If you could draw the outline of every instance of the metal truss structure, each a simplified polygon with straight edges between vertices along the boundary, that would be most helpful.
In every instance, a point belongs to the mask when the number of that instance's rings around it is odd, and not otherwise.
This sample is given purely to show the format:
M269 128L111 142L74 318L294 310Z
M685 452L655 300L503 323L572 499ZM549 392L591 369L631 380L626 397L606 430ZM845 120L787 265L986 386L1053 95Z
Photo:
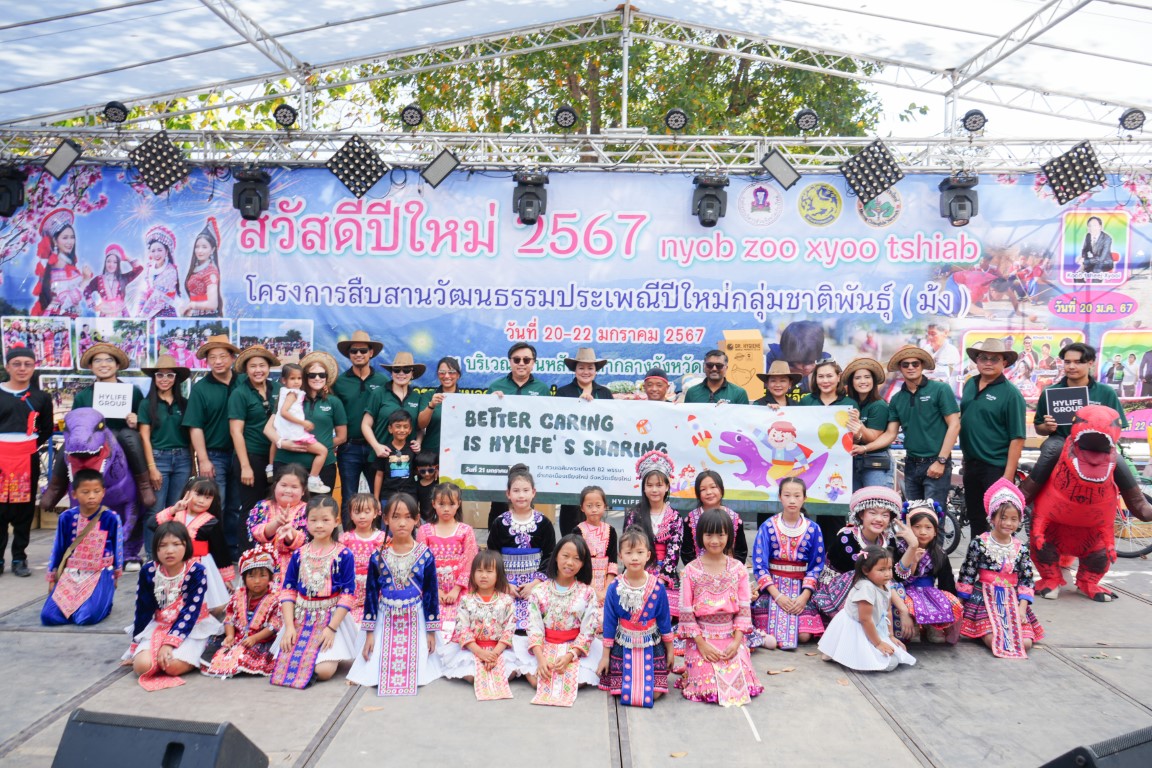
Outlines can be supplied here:
M799 171L811 173L837 171L840 164L874 139L868 138L826 138L644 135L637 133L563 135L545 134L522 135L412 132L408 133L358 133L390 166L421 169L446 148L461 161L461 171L513 171L532 167L548 171L717 172L763 175L760 160L771 148L778 148ZM884 141L906 173L1025 173L1038 171L1040 165L1083 140L1000 140L977 138L940 137L924 139L889 139ZM169 138L183 149L190 163L203 166L319 167L348 140L350 133L283 131L217 132L203 131L168 131ZM64 137L81 143L85 153L82 162L130 166L128 153L155 133L141 130L45 129L0 132L0 162L33 164L48 156ZM1129 175L1152 170L1152 137L1119 138L1091 142L1105 171Z

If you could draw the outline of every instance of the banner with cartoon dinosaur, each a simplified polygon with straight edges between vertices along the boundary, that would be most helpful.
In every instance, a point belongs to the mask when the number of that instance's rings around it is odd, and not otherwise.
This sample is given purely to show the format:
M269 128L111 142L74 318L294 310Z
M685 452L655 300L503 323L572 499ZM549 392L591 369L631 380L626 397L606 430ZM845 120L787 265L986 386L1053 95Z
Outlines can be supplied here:
M441 477L461 485L466 500L504 500L507 471L512 464L525 463L535 476L538 503L577 503L584 486L601 485L613 505L635 503L641 494L636 469L639 459L653 449L667 453L672 460L671 501L679 509L695 508L694 483L697 473L710 468L724 478L725 504L738 511L762 511L776 507L778 483L785 476L799 476L809 485L809 510L812 514L845 513L851 489L851 436L847 431L848 407L791 407L775 410L761 406L672 404L635 400L593 400L455 394L446 398L442 419Z

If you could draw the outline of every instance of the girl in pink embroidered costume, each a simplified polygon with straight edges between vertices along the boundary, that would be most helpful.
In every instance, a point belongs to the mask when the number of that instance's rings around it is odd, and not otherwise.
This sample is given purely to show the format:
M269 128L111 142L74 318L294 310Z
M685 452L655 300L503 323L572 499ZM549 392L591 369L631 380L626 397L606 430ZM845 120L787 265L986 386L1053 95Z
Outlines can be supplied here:
M591 585L592 574L590 554L583 537L570 533L559 541L546 567L547 581L534 590L529 599L529 622L527 639L516 637L513 642L519 661L519 670L536 690L532 704L569 707L574 703L579 685L598 685L599 679L596 669L603 648L599 637L602 613Z
M461 495L459 487L451 483L441 483L432 492L432 504L436 517L435 522L421 525L416 533L416 539L430 548L435 559L438 582L438 592L441 627L450 638L458 604L463 592L467 592L473 559L478 551L474 530L462 521Z
M174 257L176 238L171 230L158 224L147 231L145 237L147 253L147 268L144 278L144 284L137 297L136 305L130 316L150 319L157 317L177 317L175 305L181 294L179 284L179 276Z
M126 294L130 283L143 271L143 267L134 263L128 259L122 247L117 244L109 244L105 251L103 272L88 282L83 292L84 298L100 317L123 317L125 313ZM122 271L122 266L125 262L130 270L126 273Z
M748 556L748 544L743 528L743 522L738 514L723 504L724 490L723 477L715 470L704 470L696 475L695 484L695 494L700 506L689 513L685 521L681 550L681 562L686 565L697 557L695 545L696 530L700 516L709 509L717 508L723 510L732 519L735 535L732 556L741 563L746 563Z
M276 658L270 681L273 685L302 689L310 685L313 680L324 681L334 676L340 663L354 658L356 637L352 622L345 620L353 604L355 585L355 567L353 554L332 537L339 524L340 510L331 497L323 496L310 500L307 512L307 529L311 540L291 555L280 593L280 605L283 625L273 652Z
M609 586L604 604L603 621L603 650L598 667L601 689L621 698L621 703L627 706L652 707L655 701L668 692L667 679L671 660L675 659L670 609L663 585L645 569L653 558L646 534L636 526L625 530L620 540L621 552L620 557L626 572ZM679 674L683 674L683 669L673 669Z
M219 253L220 235L219 228L215 217L209 217L204 228L196 237L193 248L193 256L184 281L189 303L181 311L182 316L197 317L222 317L222 301L220 291Z
M1014 484L1001 477L985 493L984 502L992 527L991 531L981 534L972 541L961 569L957 592L965 602L960 633L963 637L982 640L998 658L1026 658L1029 648L1044 637L1044 630L1032 610L1034 573L1027 545L1014 535L1019 527L1024 506L1024 497Z
M752 631L749 578L744 566L730 556L733 529L730 517L718 508L703 513L698 524L696 546L701 555L686 567L683 574L678 634L687 641L685 650L686 672L678 682L685 698L695 701L718 703L722 706L742 706L764 691L750 663L749 651L743 641L744 634Z
M183 685L180 676L199 668L208 640L222 630L221 623L211 616L205 604L206 578L204 566L194 561L192 541L187 529L180 522L170 521L157 526L152 548L156 561L144 564L139 573L134 625L130 629L133 641L123 660L130 660L141 686L150 691Z
M239 569L243 583L233 594L225 612L225 638L221 647L202 671L209 676L227 678L240 674L270 675L274 666L272 644L281 626L281 613L279 605L279 594L271 589L276 562L276 553L270 545L260 545L244 553L240 559Z
M853 579L844 608L833 618L819 644L824 660L832 660L856 671L894 671L900 663L914 665L917 661L909 654L901 641L892 636L890 619L892 602L889 586L893 576L893 557L891 551L883 547L868 545L855 562Z
M786 477L779 482L779 499L782 510L761 525L755 540L753 559L753 573L759 595L752 608L752 619L755 626L766 635L765 646L792 649L824 633L824 624L817 609L809 603L824 566L824 542L819 526L805 516L806 484L799 477Z
M33 290L35 301L29 313L33 316L57 316L78 317L82 308L82 287L92 276L91 270L86 266L79 265L73 212L65 208L57 208L46 215L40 225L41 238L37 248L38 263L35 270L38 281Z
M173 520L182 523L187 528L192 539L194 559L205 567L207 584L206 603L210 611L222 608L229 603L232 586L235 580L235 570L221 523L222 513L218 485L213 479L193 476L185 485L182 498L174 505L157 513L155 520L157 524Z
M306 469L296 464L284 464L273 477L269 498L258 502L248 515L247 526L251 539L258 544L272 544L277 554L279 562L274 586L278 588L282 581L291 555L305 545L306 514L308 498Z
M420 522L419 503L409 494L398 492L389 499L385 520L392 537L387 548L373 556L369 568L365 609L362 627L362 650L347 676L350 683L375 687L379 696L416 696L418 686L427 684L440 676L439 658L435 655L436 632L440 627L438 612L438 588L435 559L427 546L415 540L413 535Z
M642 496L638 504L629 511L625 519L625 528L636 524L647 532L656 556L654 564L648 570L660 579L667 590L674 622L679 614L680 575L678 570L684 529L683 522L676 511L668 504L670 482L675 466L667 455L658 451L650 451L637 462L637 472L642 488Z
M515 611L500 552L485 549L477 553L472 562L469 589L460 600L451 642L441 650L441 664L445 678L463 679L473 684L476 698L483 701L513 698L508 681L517 670L517 661L512 646L515 629Z
M376 526L381 513L379 500L371 493L353 495L349 504L349 514L355 530L343 533L340 539L341 544L351 551L355 560L355 577L356 581L355 598L350 619L359 627L363 618L368 570L372 556L385 547L388 541L387 534Z
M618 576L618 567L616 562L618 549L615 528L602 520L607 509L606 495L600 486L588 486L581 491L580 508L585 519L577 525L574 532L583 537L589 549L592 567L592 587L596 594L598 603L603 606L607 589Z
M899 590L914 622L913 637L924 636L929 642L954 644L958 641L963 605L957 595L952 567L939 542L939 521L940 507L934 499L905 501L903 509L903 522L898 531L909 547L904 555L895 565L895 573L898 581L895 587Z

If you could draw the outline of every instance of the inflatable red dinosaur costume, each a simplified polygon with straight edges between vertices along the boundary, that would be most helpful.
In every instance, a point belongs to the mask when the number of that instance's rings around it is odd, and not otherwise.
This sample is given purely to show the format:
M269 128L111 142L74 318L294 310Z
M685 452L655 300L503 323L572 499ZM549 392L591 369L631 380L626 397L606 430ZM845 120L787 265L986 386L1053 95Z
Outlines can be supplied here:
M1035 594L1050 598L1058 595L1059 587L1065 584L1060 567L1061 558L1079 558L1075 584L1084 594L1100 603L1115 599L1116 595L1098 584L1116 558L1114 530L1119 494L1112 474L1118 457L1116 445L1122 432L1118 412L1101 404L1082 407L1075 415L1074 422L1055 469L1033 504L1030 549L1041 578L1035 585ZM1145 520L1152 516L1141 496L1136 507L1128 506L1134 515Z

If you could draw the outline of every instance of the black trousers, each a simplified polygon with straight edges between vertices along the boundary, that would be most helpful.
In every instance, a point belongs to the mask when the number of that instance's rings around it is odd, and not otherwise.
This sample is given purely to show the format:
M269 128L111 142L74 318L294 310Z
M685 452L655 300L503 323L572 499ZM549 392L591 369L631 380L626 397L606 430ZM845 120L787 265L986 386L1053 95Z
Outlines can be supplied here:
M565 504L560 506L558 515L559 529L559 535L562 537L574 531L580 522L584 521L585 517L579 505L569 505Z
M966 458L963 464L963 486L970 527L970 534L973 539L980 534L991 530L984 504L984 493L1004 474L1005 466L996 466L974 459Z

